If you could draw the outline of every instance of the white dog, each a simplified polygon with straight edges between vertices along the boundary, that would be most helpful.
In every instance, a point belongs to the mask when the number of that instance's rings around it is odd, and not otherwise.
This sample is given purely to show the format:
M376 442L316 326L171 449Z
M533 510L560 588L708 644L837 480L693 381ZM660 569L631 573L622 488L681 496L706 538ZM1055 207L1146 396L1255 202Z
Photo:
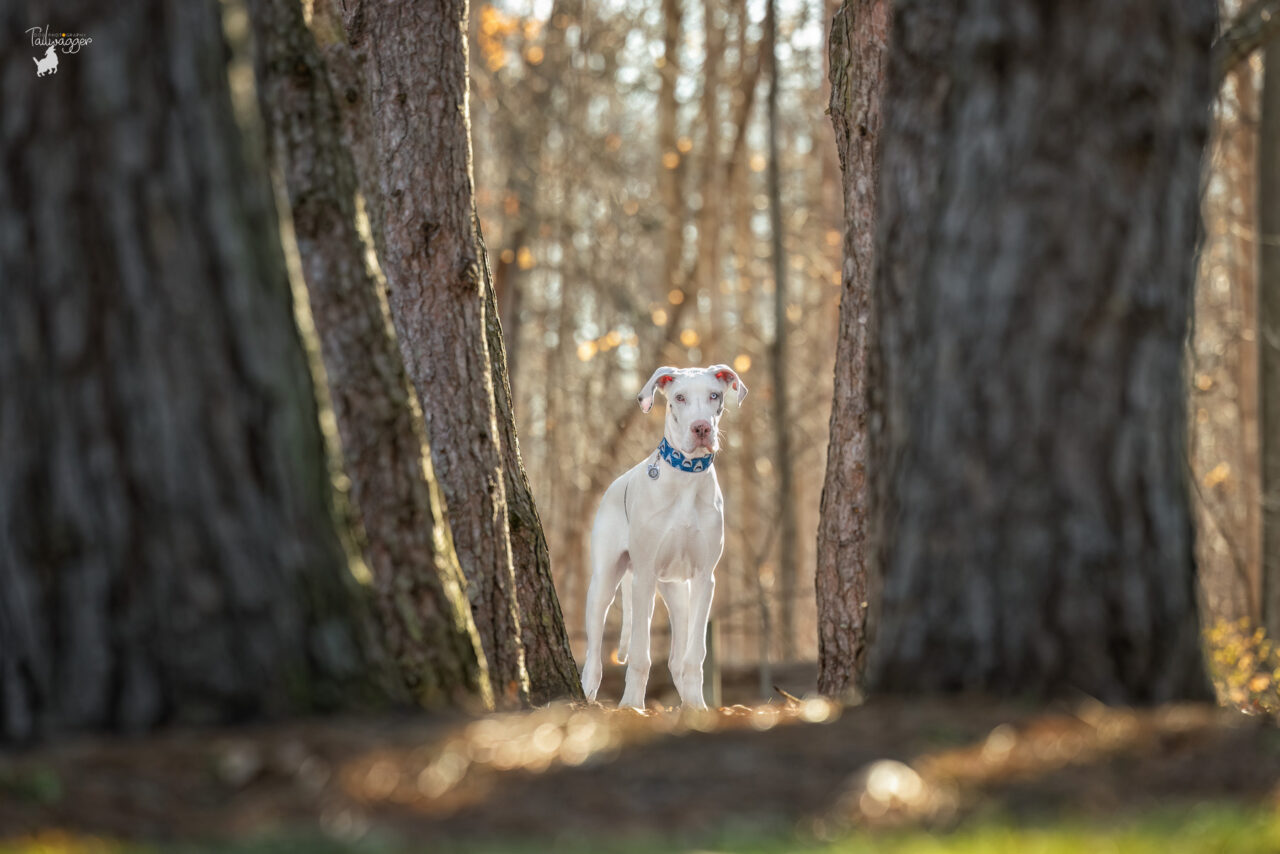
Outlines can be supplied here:
M49 73L56 73L58 66L58 56L56 52L56 46L50 44L43 59L33 58L37 66L37 76L43 76Z
M664 391L667 401L664 439L651 455L614 481L604 494L594 521L590 540L592 572L586 607L587 653L581 678L586 699L595 700L602 674L601 646L607 613L620 583L623 588L623 626L618 659L628 662L622 706L643 709L650 664L650 627L657 591L662 594L671 622L670 671L683 705L705 710L702 688L707 625L714 589L714 569L722 553L724 537L723 500L712 462L719 448L718 425L727 392L735 392L739 406L748 390L737 374L725 364L705 368L679 369L668 367L657 369L637 397L641 410L650 412L656 390Z

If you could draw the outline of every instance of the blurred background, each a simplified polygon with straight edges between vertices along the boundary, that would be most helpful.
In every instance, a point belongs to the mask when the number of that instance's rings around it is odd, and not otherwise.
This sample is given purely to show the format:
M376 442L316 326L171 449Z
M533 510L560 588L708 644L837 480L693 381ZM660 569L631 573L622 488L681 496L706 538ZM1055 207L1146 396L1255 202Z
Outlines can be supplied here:
M589 524L603 489L655 447L662 434L662 413L641 414L633 397L655 367L731 363L751 390L742 407L721 421L727 437L716 467L726 501L726 551L718 567L714 620L719 660L725 665L816 659L813 554L829 417L840 277L842 220L839 167L827 117L826 28L836 5L788 0L778 3L778 197L784 230L785 300L777 306L771 244L767 106L770 67L764 3L757 0L512 0L473 8L473 131L477 193L507 341L522 449L550 545L556 584L576 655L582 656ZM790 431L790 452L780 456L771 351L779 324L785 324L785 415ZM798 548L785 566L778 559L786 505L794 507ZM784 496L780 485L789 466L795 495ZM658 608L654 635L667 632L665 610ZM664 641L655 639L655 660L662 660Z
M1202 622L1208 627L1247 618L1257 622L1261 595L1261 526L1258 341L1258 146L1263 53L1258 52L1226 75L1215 102L1213 131L1206 154L1206 175L1203 208L1205 233L1198 274L1189 359L1190 464L1194 485L1199 563L1203 601ZM1232 20L1246 4L1234 1L1221 3L1222 19Z

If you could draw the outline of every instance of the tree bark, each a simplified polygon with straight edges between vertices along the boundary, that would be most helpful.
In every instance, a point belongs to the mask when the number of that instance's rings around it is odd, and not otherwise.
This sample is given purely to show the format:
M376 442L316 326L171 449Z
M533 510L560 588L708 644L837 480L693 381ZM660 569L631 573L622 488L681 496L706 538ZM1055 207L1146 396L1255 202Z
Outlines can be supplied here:
M352 2L345 14L349 40L364 59L365 102L370 112L382 209L382 240L391 311L410 377L423 405L433 462L443 491L452 532L497 700L505 705L525 702L528 691L507 519L508 512L496 418L491 359L486 337L483 250L476 230L469 127L465 0L445 0L427 5Z
M888 55L890 0L845 0L833 19L830 40L831 114L841 166L844 202L842 290L827 464L820 512L816 569L819 658L818 690L835 697L857 687L864 667L869 599L868 484L868 388L873 335L871 298L873 287L876 197L879 180L878 142L881 126L881 106Z
M776 0L769 0L766 9L764 47L769 62L770 76L767 99L768 147L767 178L771 231L774 290L774 334L770 348L770 363L773 388L772 411L778 473L776 505L780 528L778 557L780 586L779 626L782 658L788 662L795 659L795 618L798 569L797 565L798 537L790 418L788 410L787 353L787 264L782 206L779 156L777 28Z
M1265 51L1258 151L1257 207L1258 217L1258 324L1260 421L1262 566L1261 571L1263 624L1271 638L1280 638L1280 44L1273 44Z
M1100 0L1065 5L1006 0L975 9L929 0L904 0L896 4L882 139L876 289L882 428L873 434L874 530L885 585L868 672L872 689L914 692L978 689L1007 694L1085 693L1108 702L1153 702L1210 696L1200 650L1185 462L1185 390L1182 367L1197 238L1201 154L1208 124L1214 5L1206 0Z
M363 552L372 572L386 644L412 696L423 706L493 707L489 680L465 594L465 583L445 522L424 433L383 299L376 269L366 262L369 250L357 224L358 186L353 158L341 139L342 125L325 66L298 0L251 0L258 92L272 150L291 201L292 223L316 327L354 505L363 534Z
M141 2L108 6L80 0L61 9L96 41L63 61L56 77L10 74L2 106L0 197L0 383L5 403L0 409L0 738L20 738L72 728L143 728L165 721L210 722L347 704L372 689L366 630L329 507L330 492L310 375L292 316L290 294L266 174L246 154L232 113L220 16L216 4ZM11 4L0 17L9 32L22 32L31 23Z

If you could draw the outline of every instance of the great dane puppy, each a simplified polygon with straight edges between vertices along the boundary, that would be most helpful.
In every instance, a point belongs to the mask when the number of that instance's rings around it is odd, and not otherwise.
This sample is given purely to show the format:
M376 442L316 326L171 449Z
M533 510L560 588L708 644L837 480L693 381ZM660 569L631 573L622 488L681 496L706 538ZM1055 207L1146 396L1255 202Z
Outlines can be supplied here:
M604 494L592 527L590 545L592 571L586 606L587 653L581 680L587 700L595 700L602 674L602 642L606 616L618 588L622 585L623 626L618 659L628 663L622 707L643 709L650 666L650 631L656 592L661 594L671 620L670 671L683 705L705 710L702 688L707 624L715 585L713 572L723 550L723 499L712 462L719 449L718 426L726 396L734 396L739 406L748 392L744 383L727 364L704 368L658 368L636 397L643 412L650 412L656 391L662 391L667 399L664 437L657 449L611 484Z

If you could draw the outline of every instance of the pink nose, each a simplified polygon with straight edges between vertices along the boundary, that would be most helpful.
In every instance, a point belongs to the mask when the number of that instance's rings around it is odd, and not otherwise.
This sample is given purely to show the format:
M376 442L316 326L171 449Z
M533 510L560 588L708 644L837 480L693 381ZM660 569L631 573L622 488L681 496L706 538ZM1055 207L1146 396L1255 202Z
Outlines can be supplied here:
M693 423L690 428L693 435L698 441L703 441L709 438L711 434L711 426L709 422L705 420L701 420Z

